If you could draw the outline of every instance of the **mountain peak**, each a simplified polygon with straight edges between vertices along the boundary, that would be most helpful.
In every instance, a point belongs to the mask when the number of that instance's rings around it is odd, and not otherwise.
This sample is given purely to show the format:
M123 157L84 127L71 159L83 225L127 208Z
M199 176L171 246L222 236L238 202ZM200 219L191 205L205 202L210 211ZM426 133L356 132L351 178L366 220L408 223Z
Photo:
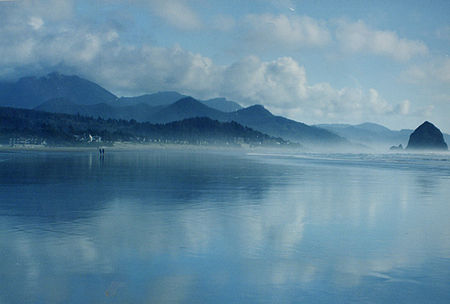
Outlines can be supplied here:
M227 100L226 98L222 97L217 97L210 99L200 101L204 104L210 107L214 108L223 112L234 112L241 109L243 108L237 103L233 101Z
M223 115L224 113L217 110L209 107L205 105L199 101L191 97L184 97L172 104L164 108L155 114L153 121L160 123L165 123L173 121L182 120L187 118L200 117L207 117L217 119Z
M195 108L210 108L208 107L199 101L189 96L180 99L172 104L173 105L169 105L169 107L176 108L190 108L188 107Z
M150 106L166 106L171 104L181 99L186 96L174 91L161 91L154 93L131 97L119 97L118 103L124 105L133 105L141 103L144 103Z
M238 111L239 112L245 112L250 113L267 116L273 116L273 114L269 111L262 105L258 104L254 105L253 105Z
M24 77L13 83L3 84L3 88L0 92L0 105L12 106L26 108L34 108L51 99L60 98L64 98L81 105L89 105L105 102L105 103L114 102L117 98L115 95L103 88L97 84L85 79L73 75L69 76L57 72L53 72L41 77Z
M214 101L225 102L227 99L223 97L217 97L215 98L209 99L210 101Z
M201 104L200 102L192 97L189 96L187 97L182 98L175 102L175 104L180 104L193 103L197 103Z
M56 71L54 71L40 78L40 79L44 80L57 81L64 81L64 80L68 81L72 80L73 81L80 81L91 82L76 75L68 75L62 74Z
M50 73L43 77L48 78L61 78L62 76L66 76L65 75L58 73L60 72L54 71Z
M366 130L371 131L380 132L391 131L387 128L379 124L370 122L366 122L355 126L356 127Z

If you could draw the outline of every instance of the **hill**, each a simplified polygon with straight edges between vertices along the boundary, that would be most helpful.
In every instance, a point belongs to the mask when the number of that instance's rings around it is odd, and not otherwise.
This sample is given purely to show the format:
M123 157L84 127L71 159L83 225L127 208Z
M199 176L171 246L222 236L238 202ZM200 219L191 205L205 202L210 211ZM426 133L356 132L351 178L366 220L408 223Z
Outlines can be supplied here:
M76 104L65 98L55 98L47 101L37 107L33 110L55 113L74 114L74 115L78 114L86 116L97 117L129 120L134 119L142 122L150 120L152 115L161 109L161 106L152 107L144 103L124 106L114 106L110 104L102 103L91 105L82 105Z
M325 147L340 146L345 146L349 145L346 139L326 130L282 117L273 115L272 113L260 105L255 105L229 114L228 120L233 120L237 122L273 136L281 137L285 139L297 142Z
M141 104L139 103L144 103L150 106L166 106L171 104L179 100L188 96L172 91L167 91L163 92L160 92L133 97L120 97L117 104L121 106L132 105Z
M221 122L206 118L195 118L164 124L139 123L135 120L123 120L95 118L78 115L59 114L29 110L4 107L0 107L0 143L9 144L18 140L25 143L28 139L33 142L46 143L52 145L79 145L107 143L111 144L118 141L124 141L136 143L146 143L150 142L184 144L200 144L204 145L215 144L239 146L243 144L258 146L285 146L289 143L279 138L275 138L241 125L235 122Z
M235 121L243 125L275 137L280 137L284 139L303 144L325 147L340 146L344 147L350 145L345 139L333 133L321 128L314 127L279 116L275 116L262 106L258 105L253 106L229 113L223 112L209 107L197 100L191 97L185 97L172 104L165 106L151 107L144 103L127 106L116 107L105 104L86 106L78 106L65 100L52 100L36 108L38 110L60 113L74 114L78 114L95 117L122 119L134 119L140 122L165 123L191 118L200 117L205 117L223 122L228 122Z
M25 77L20 79L16 82L0 82L0 106L11 106L21 108L26 108L30 109L38 106L51 99L62 98L67 99L76 104L85 105L91 105L101 103L113 103L117 98L115 95L98 85L92 82L77 76L68 76L57 73L52 73L42 77Z
M275 137L281 137L292 141L325 147L349 145L348 141L330 131L298 122L279 116L275 116L262 106L257 105L242 109L238 104L223 98L200 101L175 92L161 92L134 97L126 97L118 98L113 94L94 83L76 76L66 76L57 73L53 73L40 78L31 77L23 78L15 83L0 84L9 88L1 93L0 105L5 105L28 108L55 113L77 114L95 117L119 119L133 119L139 122L166 123L196 117L206 117L223 122L235 121L243 125Z
M122 106L125 105L133 105L143 103L153 107L158 106L167 106L174 103L179 100L190 96L181 94L177 92L171 91L164 91L151 94L147 94L139 96L133 97L122 97L118 99L118 104ZM232 112L238 110L242 108L237 102L230 101L225 98L212 98L214 99L202 100L198 100L198 101L211 108L224 112Z
M389 146L401 144L405 146L408 140L408 138L412 130L393 131L381 125L370 123L364 123L359 125L337 124L321 124L316 126L325 129L346 138L353 143L360 144L373 148L387 149Z
M242 106L237 103L233 101L228 100L225 98L212 98L214 99L203 100L199 100L205 105L223 112L233 112L242 109Z
M163 123L196 117L208 117L212 119L224 122L235 121L243 125L267 134L303 144L315 145L324 147L329 146L343 145L344 146L348 144L346 140L326 130L311 126L282 117L273 115L272 113L260 105L253 106L229 113L226 113L206 106L201 102L190 97L186 97L154 113L148 120L155 123Z
M165 123L182 120L184 119L198 117L208 117L212 119L223 121L227 120L227 114L218 110L209 107L191 97L187 97L177 101L174 103L162 108L149 117L148 121L155 123Z
M24 77L14 82L0 82L0 106L7 106L31 109L35 108L52 99L65 99L77 105L92 105L101 103L105 103L114 106L132 106L140 104L145 104L152 107L169 105L179 100L188 96L172 91L166 91L132 97L121 97L119 98L112 93L95 83L75 75L69 76L54 72L45 76L39 77ZM221 111L228 112L234 111L242 108L238 103L222 98L215 98L200 101L210 107ZM50 105L46 105L46 110L57 113L57 111L50 108Z
M381 125L373 123L364 123L356 125L342 124L319 124L317 126L328 130L341 136L346 138L351 142L364 145L373 148L378 148L384 150L388 149L388 147L401 144L406 147L410 136L414 131L410 129L392 130ZM450 135L444 133L443 136L446 142L450 142Z

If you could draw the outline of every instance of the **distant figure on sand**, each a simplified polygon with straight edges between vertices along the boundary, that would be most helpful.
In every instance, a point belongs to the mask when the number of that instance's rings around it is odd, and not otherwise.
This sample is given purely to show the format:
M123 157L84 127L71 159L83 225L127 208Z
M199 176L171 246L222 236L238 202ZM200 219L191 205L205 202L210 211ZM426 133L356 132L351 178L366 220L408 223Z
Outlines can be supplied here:
M99 148L99 154L101 157L104 156L105 151L104 148Z

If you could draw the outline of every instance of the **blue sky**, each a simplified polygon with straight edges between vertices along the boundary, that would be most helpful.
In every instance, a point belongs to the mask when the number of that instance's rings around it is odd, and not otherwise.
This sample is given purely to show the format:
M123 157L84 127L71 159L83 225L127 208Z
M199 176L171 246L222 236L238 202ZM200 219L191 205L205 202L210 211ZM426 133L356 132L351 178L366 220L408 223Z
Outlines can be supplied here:
M358 123L369 121L380 123L394 129L414 128L425 120L430 120L444 131L450 132L450 21L450 1L325 1L255 0L251 1L161 0L130 0L68 1L58 0L22 1L0 1L0 79L12 79L27 75L41 75L56 70L62 73L77 74L92 80L119 95L134 95L165 90L174 90L199 98L226 97L243 105L262 104L275 113L310 124L319 123Z

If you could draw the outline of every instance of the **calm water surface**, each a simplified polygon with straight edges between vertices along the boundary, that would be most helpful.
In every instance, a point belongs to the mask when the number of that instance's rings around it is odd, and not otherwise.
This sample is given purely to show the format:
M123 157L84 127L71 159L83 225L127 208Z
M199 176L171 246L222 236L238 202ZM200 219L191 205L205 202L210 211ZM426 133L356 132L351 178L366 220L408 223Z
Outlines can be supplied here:
M374 155L326 154L279 155L262 153L150 150L135 152L108 152L102 161L95 152L28 152L0 153L0 303L353 303L450 303L450 154L403 155L399 154Z

